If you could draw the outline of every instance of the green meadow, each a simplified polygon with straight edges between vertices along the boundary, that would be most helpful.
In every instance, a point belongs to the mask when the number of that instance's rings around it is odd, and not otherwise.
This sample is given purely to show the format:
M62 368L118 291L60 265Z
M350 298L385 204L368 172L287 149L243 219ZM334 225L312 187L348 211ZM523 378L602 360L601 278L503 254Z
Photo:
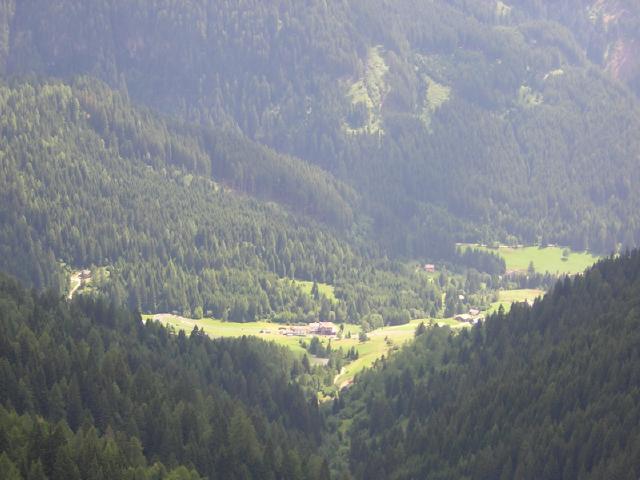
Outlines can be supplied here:
M580 273L598 261L599 257L587 252L577 252L558 246L549 246L545 247L533 246L514 247L504 246L493 248L471 244L461 244L460 248L475 248L495 253L501 256L506 261L506 267L508 271L526 271L532 261L535 271L539 273L564 274L573 274ZM565 251L568 255L564 256Z
M317 282L319 294L325 296L332 301L336 301L334 289L332 285ZM313 287L313 281L292 280L297 285L306 293L310 295Z
M206 334L212 338L231 337L254 336L289 347L293 352L301 356L305 351L300 345L299 341L301 337L295 337L282 335L278 333L278 327L284 326L282 325L264 321L242 323L225 321L209 318L205 318L196 320L169 314L157 314L153 315L143 315L143 320L148 318L157 320L167 326L173 327L176 331L183 330L188 333L192 331L194 327L204 330Z
M427 324L431 319L416 319L406 324L394 326L387 326L367 333L368 341L360 343L356 338L348 339L332 342L332 346L337 347L342 346L347 349L354 345L359 353L359 358L345 366L340 373L334 380L334 384L339 387L343 386L352 381L355 376L363 370L373 365L375 361L384 355L388 356L390 352L401 347L406 342L414 338L414 334L416 329L421 322ZM438 325L443 326L447 325L453 328L462 328L466 325L458 322L452 319L441 319L436 321Z
M499 298L497 302L492 303L490 307L486 312L486 314L496 313L501 305L504 309L505 313L509 311L512 303L517 302L524 302L531 301L540 296L544 295L544 291L536 289L517 289L515 290L503 290L499 291Z
M341 339L331 338L332 349L342 348L345 352L354 346L358 352L359 358L344 367L333 383L339 387L344 385L353 380L356 374L369 367L378 359L384 355L388 356L390 351L399 347L407 341L413 338L415 330L421 322L428 323L430 319L418 319L403 325L384 327L367 333L368 341L360 342L358 338L361 330L359 325L345 324L344 329L344 335ZM196 326L212 338L253 336L288 347L295 354L301 356L307 351L300 345L300 341L310 342L311 336L302 337L286 336L278 333L278 328L284 325L264 321L244 323L231 322L208 318L196 320L169 314L143 314L143 319L155 319L167 326L172 327L177 331L183 330L188 334ZM462 328L464 325L452 319L443 319L436 322L442 326L447 325L453 328ZM330 339L321 337L324 344ZM348 332L352 338L345 338Z

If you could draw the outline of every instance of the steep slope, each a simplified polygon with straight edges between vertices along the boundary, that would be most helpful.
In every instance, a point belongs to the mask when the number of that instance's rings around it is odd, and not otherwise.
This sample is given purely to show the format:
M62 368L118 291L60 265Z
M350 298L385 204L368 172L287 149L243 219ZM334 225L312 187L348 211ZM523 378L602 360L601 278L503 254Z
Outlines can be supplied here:
M640 473L640 309L640 251L600 262L584 275L562 281L545 298L531 306L514 305L508 315L496 314L484 323L453 337L448 329L432 328L417 337L415 343L362 377L337 405L346 405L340 415L353 422L349 430L349 462L355 478L407 479L412 478L525 478L606 478L635 479Z
M373 218L377 242L392 253L450 258L455 240L523 239L529 241L554 241L610 253L620 243L633 246L640 238L637 158L640 154L638 99L595 67L593 55L585 55L581 35L551 21L542 1L525 5L491 1L473 2L360 1L264 2L163 1L129 2L104 1L94 6L75 0L43 2L6 0L0 4L0 62L7 75L95 76L128 93L136 101L203 126L231 124L256 141L322 167L353 187L363 199L357 208Z
M371 311L388 311L390 317L401 317L408 310L425 313L439 308L440 287L417 277L407 267L382 260L365 223L352 228L351 222L358 199L349 188L326 173L295 158L279 155L249 140L236 131L175 124L142 109L133 108L125 97L94 81L81 79L71 85L56 82L0 87L0 169L0 267L36 288L51 287L62 293L67 287L66 270L90 268L94 273L90 286L133 309L155 312L176 311L186 316L207 314L236 321L262 320L287 311L295 321L326 319L356 322ZM338 300L323 307L323 298L313 298L289 280L293 278L335 284ZM408 293L399 300L397 287Z
M303 367L283 348L257 340L212 341L195 329L190 335L173 335L159 324L143 323L138 315L116 308L113 303L83 299L70 304L56 296L29 293L2 274L0 278L0 462L3 479L17 470L16 478L78 479L83 478L159 478L182 479L199 478L195 471L206 478L248 478L325 479L329 477L323 460L315 454L321 421L314 396L307 396L294 382Z
M583 47L589 58L602 67L604 71L614 79L629 86L636 94L640 95L640 15L637 3L632 0L572 0L560 4L548 2L512 2L517 9L535 16L541 15L559 22L569 28Z
M132 291L116 293L116 300L124 295L141 295L132 302L150 308L178 308L189 311L217 290L215 275L205 284L199 284L207 270L246 269L283 276L293 276L292 264L300 277L333 279L333 275L355 259L351 250L329 232L321 232L318 225L290 214L276 205L260 204L213 182L206 173L218 167L194 137L171 132L163 122L146 118L125 105L111 104L107 115L90 101L97 91L106 97L107 89L74 88L61 84L1 88L0 97L3 113L1 121L2 187L2 267L39 288L55 285L51 278L59 271L57 259L76 266L116 266L112 273L123 278ZM291 171L282 175L275 168L270 173L281 177L284 195ZM253 282L243 281L243 288L250 289ZM230 280L219 287L228 291ZM329 182L320 182L325 189L331 188ZM122 283L111 277L111 284Z

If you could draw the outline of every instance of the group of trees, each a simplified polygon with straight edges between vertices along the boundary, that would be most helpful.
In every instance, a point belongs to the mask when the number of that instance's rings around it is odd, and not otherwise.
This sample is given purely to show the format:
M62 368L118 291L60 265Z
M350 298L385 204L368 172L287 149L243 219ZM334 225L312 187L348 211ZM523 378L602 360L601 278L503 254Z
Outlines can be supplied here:
M594 71L567 29L546 21L533 22L525 15L497 18L493 8L437 1L428 9L415 9L409 0L395 3L393 16L385 2L281 4L192 1L175 3L103 1L97 10L75 0L57 0L46 3L0 1L0 68L7 83L1 87L0 267L35 287L67 288L63 262L70 268L105 269L93 286L131 308L249 321L262 318L301 322L315 317L360 323L380 314L386 324L466 308L452 296L442 306L443 285L431 285L379 258L442 260L478 271L462 289L467 295L505 270L499 258L456 249L455 241L490 241L503 238L559 242L577 248L608 252L636 242L640 228L637 159L640 116L637 98ZM373 44L388 69L382 78L386 95L379 108L383 127L377 136L344 133L343 119L350 108L348 82L368 75L366 56ZM305 296L282 278L319 281L336 285L337 303ZM431 108L428 129L422 123L426 84L442 88L439 106ZM539 279L517 279L528 286Z
M216 156L201 149L193 138L172 132L166 124L136 111L117 95L109 96L105 86L94 86L105 94L99 97L109 105L111 130L99 131L93 125L98 107L83 107L92 102L87 79L72 88L58 83L0 88L0 100L4 114L0 120L2 163L0 214L4 220L0 229L1 267L37 289L47 286L64 291L68 283L60 263L94 270L93 286L117 302L146 311L177 311L188 316L208 313L223 319L250 321L289 311L297 321L332 312L335 321L358 321L362 313L358 302L345 292L337 302L327 304L326 299L307 295L285 278L294 278L346 285L361 279L381 294L371 308L429 310L436 295L415 294L411 303L392 303L394 284L401 281L414 291L408 280L398 280L404 273L378 273L378 268L366 268L377 249L303 215L291 213L276 205L257 202L210 180L205 159ZM175 159L179 150L184 152L180 161ZM380 264L382 272L390 267Z
M303 366L286 349L254 339L212 341L200 331L172 335L158 323L143 323L138 315L116 307L111 301L82 298L69 303L54 295L30 293L3 275L0 279L0 415L0 467L4 478L169 478L173 479L208 478L267 478L312 479L328 478L326 463L315 454L323 425L314 392L305 393L295 381Z
M167 4L159 1L128 3L105 1L94 10L78 0L55 0L42 5L8 0L0 4L0 67L7 75L53 75L73 81L79 74L100 78L122 94L113 94L92 81L80 80L80 104L91 116L90 124L110 143L115 139L123 156L143 156L154 166L166 161L214 178L263 199L271 199L341 229L368 216L376 245L394 254L454 259L456 241L488 241L513 235L524 241L547 240L608 253L619 244L634 245L640 236L639 195L632 185L639 180L634 162L640 150L636 132L640 123L638 98L595 69L583 52L579 27L572 31L551 20L543 1L496 10L495 4L436 1L426 10L406 0L391 5L383 1L328 3L314 0L302 7L294 2L279 3L191 1ZM350 135L342 127L353 106L347 93L350 82L367 75L367 51L377 44L388 70L383 77L387 94L379 106L383 129L376 135ZM152 112L132 113L124 107L128 98L176 118L182 138L173 137ZM429 110L428 129L422 122L429 83L448 89L436 110ZM584 24L588 9L570 6L558 14L580 10Z
M640 15L634 0L626 0L594 2L590 0L571 0L559 5L551 5L543 1L526 1L516 0L513 4L519 17L539 18L543 17L560 23L571 31L584 50L589 59L601 67L614 79L629 86L640 97L640 59L633 47L639 39L640 25Z
M447 328L420 328L415 342L360 377L340 402L341 414L351 425L348 436L342 439L349 447L347 462L355 478L637 478L640 473L640 358L637 347L640 336L640 319L637 303L640 273L640 251L602 261L585 275L561 280L546 297L532 305L515 304L507 315L500 311L481 324L455 335Z
M0 120L2 161L0 216L5 220L0 230L1 266L31 287L56 287L60 293L67 289L66 272L59 262L75 268L91 268L93 275L89 289L107 294L114 302L143 311L172 311L188 316L211 315L225 320L246 321L269 318L279 322L327 321L360 323L371 328L444 313L442 292L451 289L450 302L462 293L466 295L498 287L497 275L504 271L504 261L491 254L474 251L452 253L452 262L466 266L466 280L447 274L435 282L400 261L377 260L381 251L368 237L369 231L350 233L271 204L254 201L210 179L205 160L211 157L192 138L172 131L166 123L135 110L121 98L99 83L94 87L105 91L100 100L110 105L109 124L129 125L100 133L92 124L98 107L87 107L90 81L85 78L72 88L57 82L0 88L0 101L5 113ZM336 299L331 301L316 291L309 295L289 280L294 278L334 284ZM458 301L453 313L473 305L473 299ZM174 160L180 148L190 160ZM134 134L112 133L129 128Z
M314 392L319 385L307 358L297 359L284 348L257 339L211 340L197 328L189 335L172 332L103 298L80 297L69 302L54 294L28 291L4 275L0 278L0 468L7 478L145 478L149 479L244 478L329 479L329 465L320 452L331 456L335 473L361 478L636 478L640 473L640 403L638 290L640 270L640 250L602 261L585 275L559 281L551 293L531 306L515 304L507 315L500 311L481 324L455 334L448 328L420 325L414 342L362 374L348 392L343 392L331 406L332 416L323 420ZM342 352L315 340L307 348L330 358L329 374L345 359L356 359L355 351ZM346 431L340 425L343 420L350 425Z

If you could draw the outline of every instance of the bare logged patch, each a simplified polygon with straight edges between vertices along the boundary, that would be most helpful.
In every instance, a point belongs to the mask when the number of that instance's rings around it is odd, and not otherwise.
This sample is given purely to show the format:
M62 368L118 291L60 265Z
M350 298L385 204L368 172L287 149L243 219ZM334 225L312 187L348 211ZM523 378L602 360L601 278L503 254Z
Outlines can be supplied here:
M344 122L343 127L346 132L351 135L364 134L384 134L382 127L382 108L385 97L389 90L384 78L389 69L384 60L381 45L369 48L364 76L351 85L347 94L351 104L352 111L348 119Z
M451 88L445 85L440 84L428 75L424 74L423 78L426 86L423 106L419 117L422 122L429 131L431 130L431 120L434 113L445 103L449 100L451 92Z

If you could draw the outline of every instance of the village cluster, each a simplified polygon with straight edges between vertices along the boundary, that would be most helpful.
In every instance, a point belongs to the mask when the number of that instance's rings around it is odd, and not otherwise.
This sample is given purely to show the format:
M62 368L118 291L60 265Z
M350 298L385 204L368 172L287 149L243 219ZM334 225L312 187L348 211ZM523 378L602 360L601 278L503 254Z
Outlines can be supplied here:
M304 337L308 335L331 336L336 336L338 331L334 323L330 322L316 322L304 325L300 325L282 326L278 328L278 333L287 336L295 336ZM271 330L261 330L260 333L269 334Z

